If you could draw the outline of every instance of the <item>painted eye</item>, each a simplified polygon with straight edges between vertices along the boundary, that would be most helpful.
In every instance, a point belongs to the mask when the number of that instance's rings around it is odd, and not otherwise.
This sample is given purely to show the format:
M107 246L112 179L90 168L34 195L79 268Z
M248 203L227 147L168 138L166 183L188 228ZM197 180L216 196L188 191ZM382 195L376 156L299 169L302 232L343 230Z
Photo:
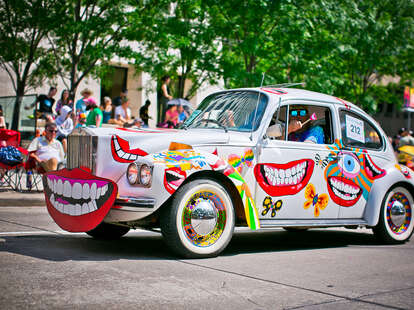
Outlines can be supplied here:
M358 159L354 154L350 153L342 153L338 162L338 165L342 172L345 177L350 178L355 178L360 172L360 164Z

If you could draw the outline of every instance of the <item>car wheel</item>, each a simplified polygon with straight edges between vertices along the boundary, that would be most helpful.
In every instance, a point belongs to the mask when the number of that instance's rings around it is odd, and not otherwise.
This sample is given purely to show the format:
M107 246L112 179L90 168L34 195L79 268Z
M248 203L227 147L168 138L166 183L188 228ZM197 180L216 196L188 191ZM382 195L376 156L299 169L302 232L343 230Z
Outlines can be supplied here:
M102 222L95 228L85 233L97 239L102 239L106 240L117 239L121 237L127 233L130 229L129 227L116 225Z
M165 207L162 212L160 221L162 233L168 246L178 255L188 258L200 258L217 256L227 246L231 239L233 234L235 222L235 215L232 200L230 195L225 188L212 179L197 179L182 186L174 195L171 205Z
M398 186L399 187L392 188L386 195L382 203L380 214L379 222L373 229L374 234L382 241L388 244L402 243L408 240L413 233L414 223L412 217L413 205L414 201L412 195L406 188Z

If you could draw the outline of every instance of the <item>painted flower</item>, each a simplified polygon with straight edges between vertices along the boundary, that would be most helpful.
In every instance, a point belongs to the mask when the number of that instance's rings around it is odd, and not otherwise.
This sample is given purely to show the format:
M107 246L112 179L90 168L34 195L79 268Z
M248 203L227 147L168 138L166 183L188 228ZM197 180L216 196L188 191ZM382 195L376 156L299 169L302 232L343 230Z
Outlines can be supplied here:
M276 211L279 211L282 207L283 203L282 200L277 200L274 204L271 197L267 195L263 201L263 206L264 210L262 212L263 217L265 215L271 210L271 217L275 217L276 215Z
M314 206L314 216L317 217L320 215L320 210L321 210L325 209L329 201L329 198L327 194L317 194L315 188L313 184L309 183L306 188L305 191L305 198L306 200L304 204L304 209L308 209L310 206Z

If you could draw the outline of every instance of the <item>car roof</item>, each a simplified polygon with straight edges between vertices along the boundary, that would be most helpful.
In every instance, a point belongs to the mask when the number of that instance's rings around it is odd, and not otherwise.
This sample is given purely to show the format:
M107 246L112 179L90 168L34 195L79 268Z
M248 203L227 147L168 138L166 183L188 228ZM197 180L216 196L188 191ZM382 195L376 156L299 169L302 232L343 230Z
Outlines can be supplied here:
M293 88L288 88L269 86L262 86L264 87L252 88L248 88L232 89L229 91L239 91L243 90L258 91L265 93L270 97L277 98L282 98L282 101L295 100L302 100L322 102L329 103L342 106L347 109L351 109L354 111L364 112L361 108L352 103L340 98L333 96L303 89Z

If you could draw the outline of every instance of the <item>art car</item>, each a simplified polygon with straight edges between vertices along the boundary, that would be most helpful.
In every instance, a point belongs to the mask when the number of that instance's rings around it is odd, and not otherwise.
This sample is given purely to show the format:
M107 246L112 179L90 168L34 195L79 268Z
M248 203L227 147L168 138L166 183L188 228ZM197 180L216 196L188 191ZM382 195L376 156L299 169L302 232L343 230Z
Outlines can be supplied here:
M133 228L160 229L167 245L179 256L196 258L217 256L230 242L235 226L247 226L252 230L281 226L287 230L320 227L369 227L380 240L386 243L404 243L413 234L414 222L412 218L414 187L412 171L396 161L392 147L380 126L368 115L357 106L336 97L294 88L262 87L249 89L238 89L218 92L206 97L180 129L79 128L68 137L68 168L45 174L43 178L48 213L60 227L71 232L84 232L96 238L119 238Z

